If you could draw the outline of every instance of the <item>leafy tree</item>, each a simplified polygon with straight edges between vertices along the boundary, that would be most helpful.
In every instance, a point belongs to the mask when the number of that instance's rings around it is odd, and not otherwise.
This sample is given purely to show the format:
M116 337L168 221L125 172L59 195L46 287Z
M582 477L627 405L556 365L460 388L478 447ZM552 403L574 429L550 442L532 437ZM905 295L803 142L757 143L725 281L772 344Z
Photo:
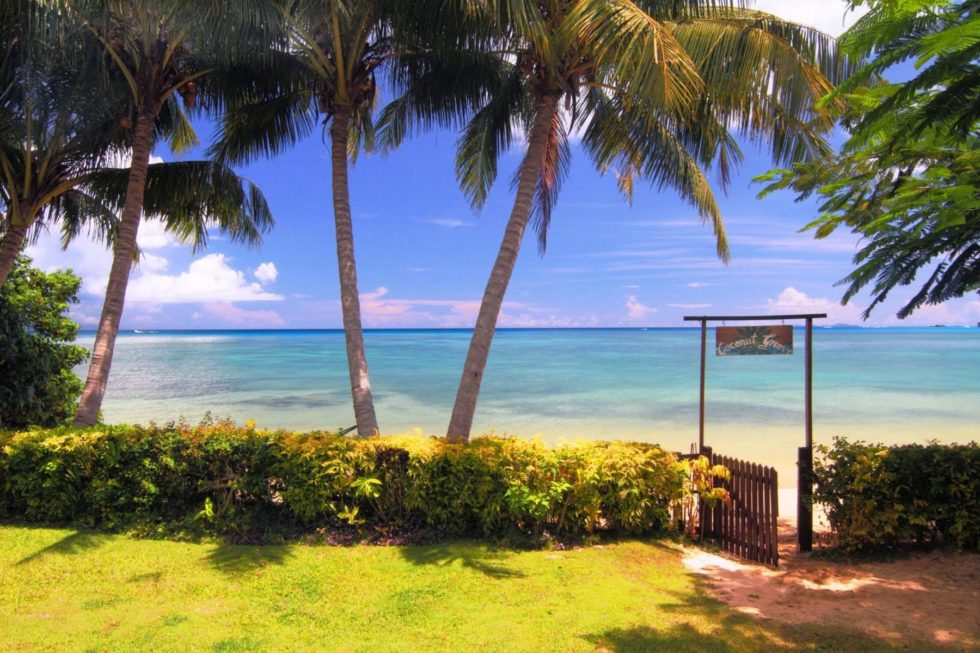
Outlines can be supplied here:
M6 283L0 290L0 427L19 428L31 425L52 426L66 423L72 416L83 385L72 369L87 358L87 350L72 344L80 327L65 315L70 303L76 303L81 279L68 271L45 273L30 266L30 259L20 256Z
M853 6L868 4L871 10L840 38L841 47L855 58L874 54L874 58L843 83L830 98L845 97L850 107L843 122L850 135L840 153L829 160L797 164L791 169L775 170L757 179L769 183L760 195L787 188L796 191L800 200L815 194L821 198L820 216L807 226L820 239L845 226L863 239L854 259L855 269L839 283L846 286L843 304L870 285L873 298L863 315L866 320L894 289L922 281L918 290L896 313L903 319L925 304L938 304L980 289L980 138L977 128L980 115L980 1L953 3L940 0L854 0ZM917 72L905 83L887 83L879 77L893 65L913 61Z
M620 188L630 198L635 178L646 180L658 188L675 188L714 228L719 256L727 259L728 251L722 218L705 170L716 168L723 187L740 153L734 134L768 144L776 161L790 162L828 153L820 134L833 124L830 112L814 110L814 102L829 91L847 69L827 35L744 7L743 2L628 0L516 0L491 4L497 35L492 49L501 53L509 72L463 133L457 158L457 175L473 204L482 205L496 176L498 156L514 143L519 130L528 136L524 157L514 179L516 196L500 249L487 284L465 363L448 431L450 439L468 439L494 330L527 225L532 218L543 251L553 211L572 156L567 134L571 128L583 132L582 146L598 170L616 169Z

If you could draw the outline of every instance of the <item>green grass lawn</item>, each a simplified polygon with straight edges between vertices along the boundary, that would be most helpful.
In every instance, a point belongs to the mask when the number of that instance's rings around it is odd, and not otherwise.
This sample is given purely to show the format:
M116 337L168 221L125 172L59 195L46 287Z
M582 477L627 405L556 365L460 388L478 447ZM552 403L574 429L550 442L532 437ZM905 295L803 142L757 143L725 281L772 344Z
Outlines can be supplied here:
M340 651L663 651L667 652L790 651L890 651L889 644L853 633L786 626L739 616L702 594L697 580L685 571L677 551L662 543L632 541L569 551L510 551L471 542L409 547L239 546L152 541L73 530L0 526L0 650L212 651L297 650Z

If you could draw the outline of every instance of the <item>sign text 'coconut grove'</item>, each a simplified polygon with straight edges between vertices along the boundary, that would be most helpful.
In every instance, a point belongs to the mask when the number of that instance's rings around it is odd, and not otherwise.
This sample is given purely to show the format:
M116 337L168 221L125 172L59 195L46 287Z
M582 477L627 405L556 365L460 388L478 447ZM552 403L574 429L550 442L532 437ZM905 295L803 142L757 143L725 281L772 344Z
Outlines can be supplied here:
M756 326L716 327L716 352L718 356L793 354L793 333L792 326L785 325L775 326Z

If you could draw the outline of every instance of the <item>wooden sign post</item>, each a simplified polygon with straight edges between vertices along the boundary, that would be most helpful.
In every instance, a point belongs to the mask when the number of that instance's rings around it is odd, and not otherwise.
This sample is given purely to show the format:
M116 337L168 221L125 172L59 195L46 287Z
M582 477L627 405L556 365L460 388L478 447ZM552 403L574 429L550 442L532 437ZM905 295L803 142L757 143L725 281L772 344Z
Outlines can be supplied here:
M805 319L805 385L804 392L805 414L805 446L798 449L798 479L797 512L798 550L802 552L812 551L813 518L812 507L813 478L812 395L812 339L813 319L826 318L826 313L814 314L771 315L757 316L685 316L684 321L700 321L701 334L700 368L699 453L705 450L705 415L707 322L779 321ZM792 326L755 326L751 327L716 327L716 354L720 356L751 355L793 354Z

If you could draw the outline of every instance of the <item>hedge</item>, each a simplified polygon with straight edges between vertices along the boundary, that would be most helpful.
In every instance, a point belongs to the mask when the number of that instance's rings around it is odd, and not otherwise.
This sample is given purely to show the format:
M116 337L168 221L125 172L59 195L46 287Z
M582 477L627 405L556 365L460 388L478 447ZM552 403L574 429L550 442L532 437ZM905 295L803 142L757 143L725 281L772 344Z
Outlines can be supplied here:
M910 545L955 544L959 549L980 551L980 447L975 443L964 445L942 445L937 443L887 446L836 438L832 447L821 447L821 456L815 463L815 500L827 506L830 524L836 534L838 547L845 552L856 552Z
M0 434L0 516L36 522L80 525L161 535L208 534L239 541L255 541L292 534L370 529L374 532L424 532L431 536L581 536L593 533L657 534L671 527L671 506L683 496L687 465L656 446L636 443L600 442L548 447L538 442L512 438L480 437L465 446L434 438L408 437L347 438L328 433L263 432L224 421L192 427L180 423L161 426L99 426L84 430L60 429Z

